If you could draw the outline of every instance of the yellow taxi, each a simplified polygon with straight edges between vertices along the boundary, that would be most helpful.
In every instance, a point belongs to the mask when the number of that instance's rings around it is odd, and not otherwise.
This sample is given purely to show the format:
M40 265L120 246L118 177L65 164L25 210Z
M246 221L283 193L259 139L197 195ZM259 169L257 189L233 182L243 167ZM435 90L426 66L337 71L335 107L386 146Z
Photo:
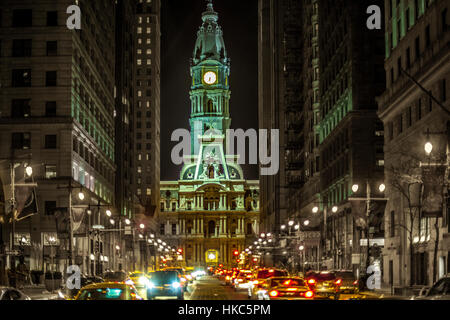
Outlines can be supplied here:
M149 276L142 272L138 271L132 273L130 273L129 278L132 282L136 288L140 289L143 288L147 288L149 283Z
M131 285L123 283L109 282L104 283L98 283L89 285L82 288L75 297L74 300L144 300L139 295L135 287Z

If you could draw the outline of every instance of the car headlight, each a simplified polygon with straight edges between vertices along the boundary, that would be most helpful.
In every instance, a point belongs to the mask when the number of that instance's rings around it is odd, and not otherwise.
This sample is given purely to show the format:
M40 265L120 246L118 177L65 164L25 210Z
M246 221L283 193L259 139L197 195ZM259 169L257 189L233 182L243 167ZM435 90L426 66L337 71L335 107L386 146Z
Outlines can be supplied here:
M181 286L179 282L173 282L172 285L173 288L179 288Z
M145 277L140 277L138 280L138 282L140 285L149 286L149 280Z
M154 283L153 283L149 281L147 286L150 290L151 289L155 287Z

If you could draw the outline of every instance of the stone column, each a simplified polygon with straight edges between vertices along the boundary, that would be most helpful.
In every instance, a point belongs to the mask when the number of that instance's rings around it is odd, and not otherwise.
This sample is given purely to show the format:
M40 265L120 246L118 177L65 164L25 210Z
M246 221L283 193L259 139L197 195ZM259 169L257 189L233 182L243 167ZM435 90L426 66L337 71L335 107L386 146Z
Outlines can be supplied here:
M200 232L203 236L204 232L204 219L202 216L201 221L201 230Z
M220 217L219 220L219 234L220 236L223 232L223 228L222 230L223 225L222 221L222 217Z

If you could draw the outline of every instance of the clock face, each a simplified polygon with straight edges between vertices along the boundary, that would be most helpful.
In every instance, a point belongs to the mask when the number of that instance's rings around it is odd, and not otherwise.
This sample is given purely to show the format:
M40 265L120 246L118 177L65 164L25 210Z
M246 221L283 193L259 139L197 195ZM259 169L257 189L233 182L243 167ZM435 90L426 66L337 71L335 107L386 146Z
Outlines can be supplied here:
M203 78L205 83L211 85L217 82L217 76L215 72L209 71L204 74L204 78Z

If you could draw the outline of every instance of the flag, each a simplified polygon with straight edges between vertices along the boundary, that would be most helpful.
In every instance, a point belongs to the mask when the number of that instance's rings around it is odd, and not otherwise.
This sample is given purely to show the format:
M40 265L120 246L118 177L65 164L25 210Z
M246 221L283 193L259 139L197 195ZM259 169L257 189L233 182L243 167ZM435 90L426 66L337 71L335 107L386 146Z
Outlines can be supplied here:
M18 221L25 219L33 215L38 213L37 201L36 196L35 187L20 186L15 188L16 210L15 215L15 219Z
M355 221L356 226L360 228L365 228L366 226L366 201L362 200L350 200L351 207L351 211Z
M439 167L423 170L423 198L422 215L430 217L441 217L443 212L443 206L444 200L443 196L445 173L446 168L443 166Z
M58 238L62 239L66 239L69 237L70 231L70 219L69 217L67 208L56 208L54 212L55 217L56 221L56 227Z

